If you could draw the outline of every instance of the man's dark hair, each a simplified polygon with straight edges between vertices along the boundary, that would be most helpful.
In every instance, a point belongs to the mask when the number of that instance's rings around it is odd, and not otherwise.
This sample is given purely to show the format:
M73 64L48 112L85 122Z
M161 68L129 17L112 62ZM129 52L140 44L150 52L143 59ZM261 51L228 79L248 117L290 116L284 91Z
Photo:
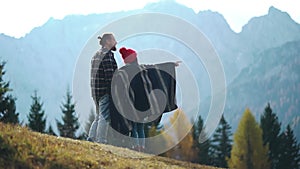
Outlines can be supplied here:
M100 39L99 43L102 47L105 46L106 41L111 38L111 36L114 34L110 33L105 33L101 36L98 36L99 41Z

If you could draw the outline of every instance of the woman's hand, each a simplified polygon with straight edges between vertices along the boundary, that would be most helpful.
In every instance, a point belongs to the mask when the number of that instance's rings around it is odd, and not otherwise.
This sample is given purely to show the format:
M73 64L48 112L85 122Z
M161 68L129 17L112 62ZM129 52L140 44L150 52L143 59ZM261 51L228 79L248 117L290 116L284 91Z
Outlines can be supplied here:
M182 61L176 61L175 63L174 61L175 67L178 67L181 62L182 64Z

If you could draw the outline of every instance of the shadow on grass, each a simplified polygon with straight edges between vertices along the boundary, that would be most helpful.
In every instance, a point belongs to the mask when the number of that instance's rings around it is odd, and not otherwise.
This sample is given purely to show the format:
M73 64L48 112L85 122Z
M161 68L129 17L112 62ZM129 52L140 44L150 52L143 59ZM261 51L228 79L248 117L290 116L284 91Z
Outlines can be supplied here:
M0 134L0 168L20 168L25 169L30 168L30 166L24 162L21 161L16 158L17 157L17 153L16 149L7 143L5 141Z

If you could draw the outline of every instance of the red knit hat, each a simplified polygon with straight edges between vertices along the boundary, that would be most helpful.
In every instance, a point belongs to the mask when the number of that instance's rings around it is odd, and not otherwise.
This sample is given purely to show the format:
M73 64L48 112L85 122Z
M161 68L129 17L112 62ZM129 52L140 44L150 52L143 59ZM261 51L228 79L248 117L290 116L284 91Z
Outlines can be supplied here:
M132 49L126 49L125 47L121 47L119 51L124 61L124 63L130 63L136 60L137 56L137 53Z

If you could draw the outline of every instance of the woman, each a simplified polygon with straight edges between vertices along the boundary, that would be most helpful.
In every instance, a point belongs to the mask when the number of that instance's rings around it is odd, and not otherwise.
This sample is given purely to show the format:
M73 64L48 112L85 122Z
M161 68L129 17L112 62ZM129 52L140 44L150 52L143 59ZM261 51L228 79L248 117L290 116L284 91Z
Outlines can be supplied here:
M142 119L140 119L139 122L137 122L131 121L132 127L131 133L131 137L135 138L135 141L132 148L135 150L140 151L144 151L145 147L145 139L144 124L142 121ZM125 47L122 47L119 51L122 57L125 64L125 67L124 65L123 70L133 70L135 69L136 71L140 70L137 58L137 54L134 50L130 49L126 49ZM130 97L134 104L136 99L142 100L141 99L141 98L136 97L143 92L142 90L144 89L142 83L143 85L143 81L141 79L142 74L138 74L138 76L134 79L139 78L138 80L133 80L138 83L140 82L140 85L136 85L140 87L140 90L138 90L132 91ZM130 86L131 79L126 79L129 80L127 84ZM128 71L126 72L130 72L132 71ZM128 77L128 76L129 75L125 76Z
M136 138L132 148L138 151L144 151L145 147L145 140L144 123L151 121L159 121L163 112L169 112L177 108L175 96L175 66L178 66L180 62L173 62L151 65L138 65L137 53L132 49L127 49L123 46L119 51L125 64L124 66L119 69L114 75L112 86L112 93L114 106L119 114L129 120L131 125L127 125L132 137ZM168 99L164 104L159 100L163 97L156 97L156 95L150 94L153 89L158 89L163 91ZM117 119L111 121L116 125L113 126L118 126L125 120L121 118ZM119 131L122 127L112 127L114 128L118 128ZM161 71L160 69L166 70L167 71ZM170 68L169 72L166 68Z

